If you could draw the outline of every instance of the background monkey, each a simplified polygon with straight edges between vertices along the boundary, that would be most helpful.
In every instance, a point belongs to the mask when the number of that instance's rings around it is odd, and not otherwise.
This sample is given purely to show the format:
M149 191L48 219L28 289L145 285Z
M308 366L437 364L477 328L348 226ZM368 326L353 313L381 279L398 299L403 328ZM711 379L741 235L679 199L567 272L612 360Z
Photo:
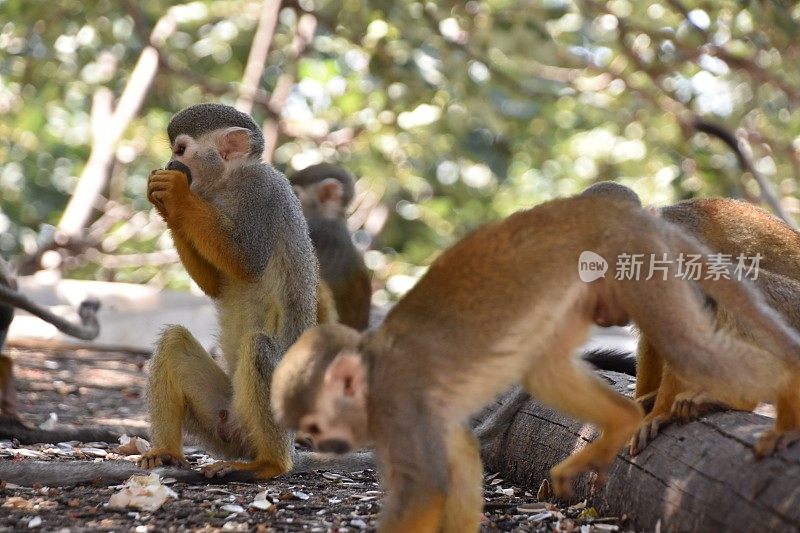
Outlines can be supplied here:
M321 278L331 290L340 322L358 330L364 330L368 327L371 301L371 284L370 277L360 252L355 247L346 224L346 209L354 197L355 185L353 176L343 168L327 163L321 163L307 167L288 177L301 203L320 265Z
M223 104L200 104L185 109L173 117L167 128L172 150L169 170L154 170L148 180L148 197L167 223L182 261L190 275L217 305L220 329L219 345L227 363L227 375L183 326L168 326L161 336L150 365L148 396L154 449L143 456L139 465L150 468L164 464L185 464L182 448L182 429L186 429L213 450L229 458L247 458L247 462L221 461L205 468L206 476L220 476L235 470L251 472L256 478L269 478L290 470L293 442L292 433L276 424L269 403L270 382L275 365L301 332L316 323L318 274L316 259L300 206L286 178L260 159L264 143L262 132L249 116Z
M362 335L342 325L323 325L304 333L278 366L273 379L272 405L280 422L310 434L321 450L344 452L373 441L388 491L381 522L382 531L476 531L481 505L480 462L475 441L463 425L470 415L519 380L540 401L600 427L599 438L551 469L556 495L569 494L572 479L588 469L604 469L640 424L642 413L638 405L611 390L573 354L592 324L626 324L631 318L669 358L679 372L723 397L772 397L791 386L789 369L800 363L800 339L748 284L729 280L703 281L703 288L769 334L782 355L775 355L716 329L691 283L676 277L673 262L666 277L630 280L607 275L590 283L581 282L577 274L580 253L589 249L608 259L625 254L702 253L708 250L673 226L625 200L577 197L552 201L477 230L441 255L416 285L391 311L380 328ZM777 370L787 378L774 381Z
M32 301L18 291L15 278L8 263L0 257L0 351L4 346L7 335L14 317L14 308L19 307L48 322L64 333L85 340L92 340L99 335L99 325L96 315L101 303L94 299L88 299L81 303L78 312L82 324L74 324ZM0 437L11 434L13 437L17 433L24 438L26 435L32 438L34 432L42 438L39 442L53 442L54 436L43 430L33 430L23 423L18 412L19 407L13 373L13 360L0 352L0 426L5 426L0 432Z
M730 255L734 260L740 254L749 257L760 256L758 275L754 282L770 306L779 311L793 328L800 330L800 234L778 218L749 203L726 198L688 199L672 205L651 209L666 220L680 227L716 252ZM678 377L665 359L643 333L640 337L637 350L636 397L649 412L640 431L631 442L631 453L638 453L657 433L660 428L673 420L688 421L708 408L718 408L716 401ZM783 418L777 421L777 426L785 430L761 441L756 449L757 455L765 455L800 438L800 420L794 420L795 412L792 408L781 410ZM716 313L717 327L730 329L749 342L769 343L769 339L765 339L724 306L720 306L712 299L706 299L710 312ZM625 199L640 206L640 201L635 192L625 186L611 182L601 182L590 187L581 195ZM757 403L750 399L724 405L734 409L753 410ZM792 402L791 397L781 401Z
M12 427L25 427L18 413L19 407L13 373L13 360L9 357L0 353L0 425ZM0 352L4 346L7 334L14 316L14 306L4 303L0 303ZM0 286L10 290L16 290L16 283L6 262L0 259Z

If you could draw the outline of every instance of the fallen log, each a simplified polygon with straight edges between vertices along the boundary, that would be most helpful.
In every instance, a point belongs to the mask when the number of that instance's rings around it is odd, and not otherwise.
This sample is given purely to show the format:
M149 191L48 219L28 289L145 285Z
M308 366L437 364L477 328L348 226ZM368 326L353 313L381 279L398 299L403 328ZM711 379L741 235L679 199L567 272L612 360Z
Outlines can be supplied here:
M26 487L40 486L53 487L68 487L80 485L104 486L121 484L132 475L147 475L149 471L141 469L133 462L122 460L110 460L98 462L82 461L70 461L0 460L0 481ZM335 456L313 452L300 451L294 458L295 464L290 474L320 470L332 471L343 473L374 469L375 463L371 452L358 452L345 456ZM249 472L235 472L221 478L206 478L199 470L171 467L163 467L153 470L160 475L173 478L178 482L192 484L223 484L231 482L257 482Z
M707 415L687 425L667 427L640 455L633 458L621 450L609 471L605 485L592 487L591 476L584 476L575 485L575 500L589 498L602 516L628 516L636 529L653 530L660 524L661 531L734 531L738 532L793 531L800 529L800 444L766 459L755 461L751 452L759 435L774 424L771 418L748 412L724 412ZM552 466L593 440L596 434L593 428L563 416L529 399L511 417L505 431L487 433L487 439L482 443L484 463L488 472L499 472L504 479L536 491ZM599 372L617 390L630 396L633 378L612 372ZM477 425L520 396L513 390L476 417Z
M18 423L4 424L0 422L0 439L15 440L22 444L54 443L74 441L87 442L97 442L118 443L121 435L126 434L134 436L148 437L145 431L121 431L117 428L97 427L66 427L50 430L28 427Z

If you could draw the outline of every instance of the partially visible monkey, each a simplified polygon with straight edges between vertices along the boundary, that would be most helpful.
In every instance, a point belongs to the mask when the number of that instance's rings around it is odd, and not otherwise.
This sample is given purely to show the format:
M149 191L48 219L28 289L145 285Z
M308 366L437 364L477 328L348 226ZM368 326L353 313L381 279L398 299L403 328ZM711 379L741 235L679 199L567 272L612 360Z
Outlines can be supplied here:
M186 429L211 449L228 458L248 461L221 461L204 468L207 476L221 476L233 471L248 471L261 480L289 471L292 467L293 433L275 423L270 407L270 383L275 365L302 332L317 323L319 280L317 262L299 202L284 176L260 160L264 144L263 133L249 116L223 104L198 104L185 109L174 116L167 127L173 155L165 170L152 171L148 181L148 197L167 224L185 269L217 306L220 330L219 344L227 363L227 375L184 326L168 325L162 334L149 367L148 396L154 449L143 455L139 465L150 468L164 464L185 465L181 432Z
M340 322L357 330L364 330L368 327L371 301L371 283L369 274L361 255L354 245L345 221L347 208L355 195L355 185L353 176L343 168L327 163L319 163L287 176L301 203L320 265L321 278L331 290Z
M13 360L1 352L5 344L7 334L14 317L14 307L5 303L0 303L0 425L15 427L25 427L18 413L18 403L13 373ZM6 262L0 258L0 286L12 290L16 290L16 282Z
M96 314L100 306L98 300L88 299L81 303L78 312L81 319L81 325L73 324L29 299L17 291L16 280L7 262L0 258L0 352L3 347L14 316L14 308L19 307L52 324L68 335L87 340L95 339L99 333L99 325ZM19 407L13 373L13 362L11 358L0 353L0 438L15 437L28 442L35 438L39 442L50 442L62 433L29 428L21 419L18 411Z
M666 220L678 226L717 253L726 254L734 263L739 255L748 258L759 256L758 271L754 283L762 292L768 304L781 313L791 326L800 331L800 234L778 218L749 203L726 198L688 199L673 205L650 209ZM674 420L687 421L709 408L719 408L718 402L677 375L666 361L667 357L654 348L644 333L638 340L636 398L649 411L639 432L631 442L631 454L639 453L662 427ZM795 421L792 409L782 409L783 417L777 421L777 427L786 430L760 441L755 451L757 455L769 455L777 447L783 447L800 438L800 421ZM716 317L718 328L727 328L751 343L769 342L723 306L709 298L707 304ZM600 182L589 187L582 195L624 199L634 204L641 205L637 194L625 186L612 182ZM741 410L753 410L757 404L751 399L723 406ZM793 403L792 396L777 401Z
M388 494L381 521L381 531L477 531L481 507L481 470L476 443L464 425L469 415L520 380L534 398L574 417L599 426L599 438L551 469L556 495L568 495L573 478L589 469L605 469L639 425L643 413L636 403L612 391L572 354L592 324L624 324L631 320L659 347L679 374L726 400L773 398L793 389L800 360L800 337L775 314L748 283L725 279L701 281L704 290L770 337L777 355L718 330L691 283L676 276L675 260L677 253L707 253L707 249L672 225L623 200L575 197L548 202L477 230L441 255L414 287L391 311L380 328L362 335L342 325L323 325L305 332L280 363L273 378L272 403L279 421L312 435L319 449L342 453L374 441ZM651 254L673 258L662 275L632 279L607 275L586 284L578 278L579 259L583 251L593 251L609 261L627 254L643 254L646 274ZM704 275L710 264L703 262Z

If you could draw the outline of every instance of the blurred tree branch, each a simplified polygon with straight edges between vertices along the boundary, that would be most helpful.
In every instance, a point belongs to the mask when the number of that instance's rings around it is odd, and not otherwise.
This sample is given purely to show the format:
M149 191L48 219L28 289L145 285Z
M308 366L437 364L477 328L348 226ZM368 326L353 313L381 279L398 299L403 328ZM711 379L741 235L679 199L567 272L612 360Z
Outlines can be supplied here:
M253 40L243 76L239 89L239 96L234 107L245 113L250 113L253 105L253 97L257 90L265 66L277 21L281 3L275 0L263 0L258 25Z
M796 224L783 207L773 189L772 185L762 174L758 172L752 163L750 150L732 133L725 128L700 117L693 111L672 96L664 86L661 79L663 75L671 70L667 64L657 68L645 61L629 44L631 30L626 19L616 17L618 21L617 41L620 48L627 59L632 62L638 71L645 73L658 92L654 92L633 84L626 77L623 70L619 69L615 72L608 68L609 72L625 82L627 86L636 91L674 117L678 122L687 141L697 130L714 136L720 139L734 151L743 172L749 173L758 184L762 201L790 226L797 228ZM678 0L670 0L670 4L674 5L686 17L687 21L707 39L709 38L708 32L700 28L690 21L688 12ZM613 15L606 4L601 5L593 0L584 0L584 4L591 7L593 11ZM640 28L634 31L647 33Z
M281 128L280 111L285 105L291 89L295 82L295 74L285 70L278 79L267 106L272 116L272 120L267 120L262 124L265 140L265 148L262 157L264 161L270 162L277 143L279 132ZM297 60L302 57L313 39L317 26L317 18L308 13L304 13L299 17L290 48L289 58L296 67Z
M143 49L116 105L112 106L113 96L109 89L101 88L96 91L92 102L91 121L92 140L90 154L70 199L58 224L58 230L70 238L76 237L83 231L89 220L95 198L100 194L107 183L114 160L116 145L130 122L137 113L158 71L159 57L155 44L163 42L175 29L175 23L169 11L158 22L150 34L150 44Z

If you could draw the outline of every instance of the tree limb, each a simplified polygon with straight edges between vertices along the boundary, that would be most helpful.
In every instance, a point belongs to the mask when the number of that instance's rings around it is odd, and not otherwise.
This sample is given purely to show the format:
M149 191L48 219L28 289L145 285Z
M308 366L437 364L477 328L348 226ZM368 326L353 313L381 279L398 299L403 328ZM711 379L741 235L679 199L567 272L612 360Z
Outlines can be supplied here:
M78 312L81 319L81 325L76 325L57 315L29 299L24 295L0 283L0 301L26 311L50 323L65 334L84 340L91 340L97 337L99 333L99 325L96 314L100 306L99 301L91 299L86 300L80 304Z
M256 92L265 66L281 6L281 2L274 0L263 0L258 24L250 50L245 70L239 90L240 94L235 106L238 110L249 114L253 106L253 96Z

